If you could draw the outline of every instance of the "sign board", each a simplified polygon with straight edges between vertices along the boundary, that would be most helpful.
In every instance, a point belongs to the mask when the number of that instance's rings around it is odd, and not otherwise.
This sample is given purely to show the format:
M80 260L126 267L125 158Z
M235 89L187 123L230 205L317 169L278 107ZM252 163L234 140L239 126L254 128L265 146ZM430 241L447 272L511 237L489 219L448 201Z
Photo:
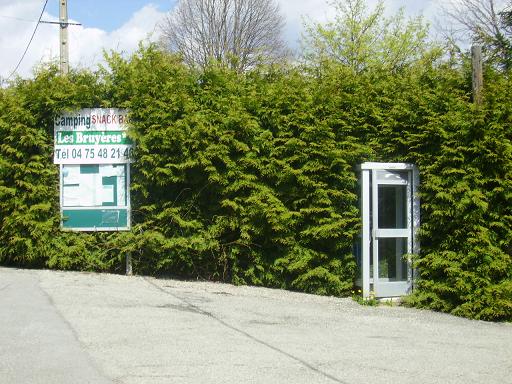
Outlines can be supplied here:
M132 151L132 141L126 136L127 110L113 108L107 109L97 108L95 109L84 109L73 113L69 113L56 117L54 121L54 140L55 145L54 164L122 164L130 162Z
M68 230L81 231L117 231L130 229L130 198L129 193L130 177L130 164L133 148L133 144L126 134L127 124L127 110L113 108L107 109L97 108L95 109L84 109L56 117L54 121L54 136L55 142L54 163L60 165L60 183L61 227Z

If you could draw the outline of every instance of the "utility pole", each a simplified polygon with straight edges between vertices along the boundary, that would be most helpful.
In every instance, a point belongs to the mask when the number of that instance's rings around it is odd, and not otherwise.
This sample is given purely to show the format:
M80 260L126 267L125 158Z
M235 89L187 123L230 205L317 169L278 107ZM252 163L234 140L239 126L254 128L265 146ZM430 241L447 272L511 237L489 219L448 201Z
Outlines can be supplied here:
M60 69L62 75L67 75L69 71L69 57L68 34L68 19L67 4L67 0L59 0L60 4L59 12L60 30Z
M80 23L72 23L68 22L67 0L59 0L59 21L50 21L40 20L39 23L52 24L58 24L60 28L60 70L62 75L67 75L69 71L69 53L68 30L68 26L73 25L80 26Z
M474 103L479 107L482 103L483 77L482 60L482 49L480 45L474 45L471 47L472 59L472 75L473 97Z

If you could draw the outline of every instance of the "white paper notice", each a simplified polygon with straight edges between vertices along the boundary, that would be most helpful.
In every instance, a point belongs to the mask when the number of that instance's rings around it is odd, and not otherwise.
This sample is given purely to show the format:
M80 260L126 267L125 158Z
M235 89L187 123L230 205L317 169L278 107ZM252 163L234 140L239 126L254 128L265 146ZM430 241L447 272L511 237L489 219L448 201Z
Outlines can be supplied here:
M66 186L66 184L63 188L63 206L66 207L81 206L80 189L79 185Z
M125 166L123 165L104 165L100 166L99 171L101 176L123 176L124 178L125 172Z
M112 185L103 185L101 191L101 197L100 197L102 204L105 203L114 203L114 186Z
M69 184L80 184L81 180L80 175L80 167L76 165L71 165L73 166L64 166L63 171L63 179L64 185Z

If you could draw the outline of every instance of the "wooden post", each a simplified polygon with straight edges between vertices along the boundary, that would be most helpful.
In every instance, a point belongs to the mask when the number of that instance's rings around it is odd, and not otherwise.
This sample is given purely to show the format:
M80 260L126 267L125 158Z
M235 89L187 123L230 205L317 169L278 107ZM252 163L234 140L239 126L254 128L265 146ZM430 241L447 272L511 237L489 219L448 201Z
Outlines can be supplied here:
M126 255L126 274L127 276L131 276L133 275L132 262L131 252L128 252Z
M482 62L482 50L480 45L473 45L471 49L472 55L472 77L473 95L473 99L474 103L478 106L482 104L483 77Z

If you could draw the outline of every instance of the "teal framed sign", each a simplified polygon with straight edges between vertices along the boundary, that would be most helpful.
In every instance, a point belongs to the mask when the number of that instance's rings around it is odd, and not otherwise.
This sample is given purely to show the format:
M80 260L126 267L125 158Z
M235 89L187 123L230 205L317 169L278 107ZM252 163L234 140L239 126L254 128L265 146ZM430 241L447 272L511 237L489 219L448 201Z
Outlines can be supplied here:
M57 117L54 124L55 142L54 163L59 164L60 170L60 194L61 226L62 230L79 231L119 231L131 229L130 180L130 166L133 144L126 135L127 111L115 108L103 109L85 109Z

